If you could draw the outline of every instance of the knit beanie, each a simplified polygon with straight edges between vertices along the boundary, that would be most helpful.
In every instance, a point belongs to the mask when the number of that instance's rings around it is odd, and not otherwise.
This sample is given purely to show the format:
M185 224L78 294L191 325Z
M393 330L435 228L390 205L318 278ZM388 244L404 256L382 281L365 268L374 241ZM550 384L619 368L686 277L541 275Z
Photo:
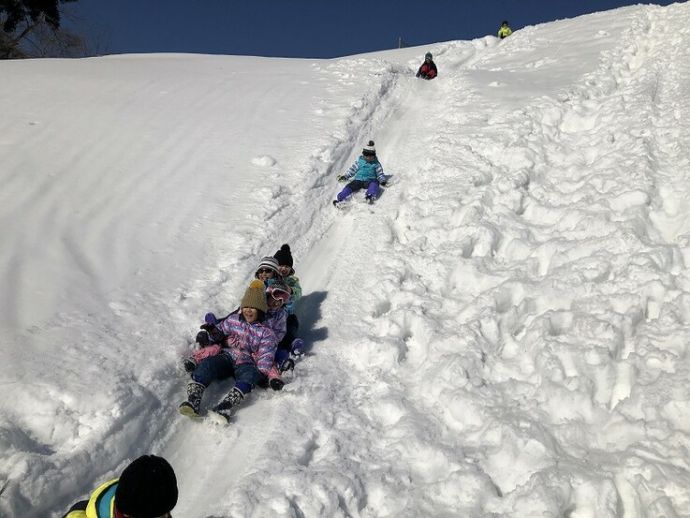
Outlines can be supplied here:
M139 518L155 518L170 512L176 505L178 498L178 490L176 477L172 467L164 458L151 455L144 455L133 461L122 473L119 479L115 495L115 506L121 513Z
M268 309L265 294L265 288L264 283L260 280L254 279L246 290L241 302L241 308L254 308L266 313Z
M375 145L373 140L370 140L366 146L364 146L362 153L365 156L375 156L376 152Z
M286 266L293 267L293 260L290 248L288 244L283 244L279 250L273 256L277 261L280 266Z
M256 272L264 268L272 270L276 275L280 275L278 268L279 265L277 260L273 257L267 256L262 258L256 270Z

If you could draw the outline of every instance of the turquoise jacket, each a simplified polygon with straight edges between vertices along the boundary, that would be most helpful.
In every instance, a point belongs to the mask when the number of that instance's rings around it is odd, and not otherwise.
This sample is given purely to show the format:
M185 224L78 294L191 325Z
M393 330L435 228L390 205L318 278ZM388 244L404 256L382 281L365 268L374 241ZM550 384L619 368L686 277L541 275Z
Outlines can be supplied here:
M350 167L344 177L344 179L348 180L354 177L354 180L369 182L376 180L380 182L384 180L385 178L382 166L377 158L368 163L363 156L360 156Z

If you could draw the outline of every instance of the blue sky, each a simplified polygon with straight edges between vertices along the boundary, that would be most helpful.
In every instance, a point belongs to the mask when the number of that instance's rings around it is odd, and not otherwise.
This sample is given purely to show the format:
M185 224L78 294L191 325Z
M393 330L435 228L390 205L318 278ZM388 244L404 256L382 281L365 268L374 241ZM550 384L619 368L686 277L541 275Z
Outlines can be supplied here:
M329 58L398 47L400 37L407 47L457 39L465 40L496 33L501 21L506 18L514 29L530 25L633 4L641 2L618 0L522 0L518 1L496 0L471 1L449 0L408 1L402 0L350 0L339 2L325 0L257 0L253 2L230 0L80 0L64 6L76 31L86 37L94 53L177 52L294 57ZM673 1L658 1L657 5L670 5Z

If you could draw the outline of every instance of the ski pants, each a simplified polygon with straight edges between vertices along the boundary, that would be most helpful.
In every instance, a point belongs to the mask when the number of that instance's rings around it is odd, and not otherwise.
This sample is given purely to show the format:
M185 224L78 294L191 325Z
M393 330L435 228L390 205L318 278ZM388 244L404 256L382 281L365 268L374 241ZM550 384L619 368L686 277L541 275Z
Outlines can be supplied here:
M287 359L292 349L292 343L295 338L297 338L297 334L299 327L299 322L295 314L290 314L287 318L287 328L285 336L278 344L275 357L277 365L281 365L283 361Z
M345 186L337 196L337 201L341 202L351 195L351 194L360 190L360 189L367 188L367 196L373 198L377 198L379 194L379 184L378 180L367 181L357 180L353 180Z
M230 355L225 353L220 354L207 358L198 364L191 376L193 380L207 387L214 381L222 380L234 377L236 386L240 386L245 394L250 391L252 387L258 383L262 377L261 372L252 364L247 364L235 365L234 361ZM248 387L248 390L243 390Z

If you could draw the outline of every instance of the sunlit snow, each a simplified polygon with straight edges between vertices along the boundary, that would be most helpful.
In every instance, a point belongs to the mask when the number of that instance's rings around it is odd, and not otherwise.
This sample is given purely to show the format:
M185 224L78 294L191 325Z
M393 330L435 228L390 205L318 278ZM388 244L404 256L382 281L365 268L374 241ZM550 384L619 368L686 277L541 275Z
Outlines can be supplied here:
M0 61L0 385L0 516L57 517L142 453L164 455L177 471L181 497L173 515L186 518L221 517L690 517L690 131L690 3L666 7L638 6L520 29L503 41L492 37L325 60L189 55L126 55L74 60ZM205 313L234 310L261 257L275 252L289 242L305 295L298 308L308 352L282 392L254 390L227 427L193 421L177 413L188 378L181 366ZM361 191L342 212L330 204L342 185L336 181L371 137L391 184L373 207L364 203ZM440 76L431 82L413 78L426 50L433 52ZM204 408L216 402L232 385L226 381L207 390Z

